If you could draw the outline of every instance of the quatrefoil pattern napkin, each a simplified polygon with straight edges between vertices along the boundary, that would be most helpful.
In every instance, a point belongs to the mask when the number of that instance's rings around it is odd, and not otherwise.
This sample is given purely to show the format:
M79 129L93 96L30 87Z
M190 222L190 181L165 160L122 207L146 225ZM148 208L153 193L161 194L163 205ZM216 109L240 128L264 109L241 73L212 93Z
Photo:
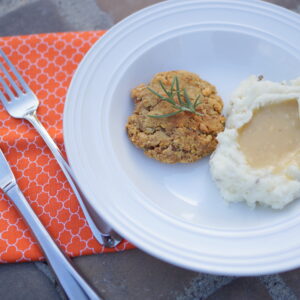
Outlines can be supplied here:
M52 236L67 254L71 256L85 255L113 251L119 251L134 247L125 240L114 249L105 249L94 239L79 205L67 181L54 158L42 139L26 121L14 119L0 106L0 146L9 162L20 186L28 201ZM54 33L23 36L17 36L0 38L0 47L8 56L40 100L40 105L37 113L39 118L64 154L64 149L62 129L64 104L67 90L78 64L92 45L103 35L103 31L85 32ZM0 263L39 260L43 259L43 255L31 234L29 229L9 200L0 192Z

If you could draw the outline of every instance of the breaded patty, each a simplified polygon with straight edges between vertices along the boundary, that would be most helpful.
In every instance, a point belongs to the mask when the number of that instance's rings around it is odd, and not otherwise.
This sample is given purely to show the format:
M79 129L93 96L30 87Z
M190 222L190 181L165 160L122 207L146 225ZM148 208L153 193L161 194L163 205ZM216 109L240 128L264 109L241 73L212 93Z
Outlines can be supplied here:
M218 133L224 130L225 119L221 114L223 104L222 100L217 94L215 87L195 74L187 71L170 71L156 74L149 84L141 84L132 90L131 95L135 103L135 108L133 113L129 118L126 126L128 135L133 144L142 149L146 155L150 157L165 163L189 163L194 162L212 153L217 145L216 137ZM176 75L180 84L180 91L185 88L192 102L195 102L199 94L201 102L196 109L202 116L189 112L181 112L171 117L157 118L150 117L149 115L162 115L176 111L171 104L161 99L147 88L150 88L160 94L165 95L159 82L161 81L168 91L170 90L172 81ZM176 96L174 100L178 103Z

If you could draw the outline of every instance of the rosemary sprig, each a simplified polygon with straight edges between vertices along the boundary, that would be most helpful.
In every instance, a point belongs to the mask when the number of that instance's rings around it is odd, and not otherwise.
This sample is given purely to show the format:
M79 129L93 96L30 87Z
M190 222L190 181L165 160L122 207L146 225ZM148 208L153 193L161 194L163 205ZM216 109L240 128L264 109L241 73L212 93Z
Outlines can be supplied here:
M200 99L200 94L196 99L194 103L193 104L185 88L183 90L183 95L181 94L181 90L179 85L179 81L177 76L175 76L172 81L170 89L171 90L167 90L164 84L160 81L159 82L160 85L166 96L160 94L148 86L148 90L158 97L163 101L165 101L171 104L173 108L178 109L175 111L167 114L159 115L148 115L149 117L158 118L163 118L173 116L179 113L186 111L193 113L200 116L204 115L195 110L197 109L201 102ZM176 95L179 103L176 102L174 98Z

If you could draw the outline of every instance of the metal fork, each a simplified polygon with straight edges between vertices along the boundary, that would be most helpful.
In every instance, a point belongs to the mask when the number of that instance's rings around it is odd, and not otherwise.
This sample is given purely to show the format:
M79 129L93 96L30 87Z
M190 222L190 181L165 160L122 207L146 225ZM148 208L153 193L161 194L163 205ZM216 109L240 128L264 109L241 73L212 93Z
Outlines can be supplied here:
M94 216L95 222L91 216L93 212L87 201L77 185L72 171L59 149L37 117L36 112L39 102L36 96L29 87L5 54L0 48L0 54L14 75L17 79L17 82L13 79L8 70L0 60L0 68L13 88L11 89L4 79L0 75L0 85L2 85L4 92L0 91L0 99L7 112L13 117L27 120L33 125L50 149L59 164L72 188L80 204L89 225L96 239L103 245L107 247L114 247L121 241L121 237L107 224L98 216Z

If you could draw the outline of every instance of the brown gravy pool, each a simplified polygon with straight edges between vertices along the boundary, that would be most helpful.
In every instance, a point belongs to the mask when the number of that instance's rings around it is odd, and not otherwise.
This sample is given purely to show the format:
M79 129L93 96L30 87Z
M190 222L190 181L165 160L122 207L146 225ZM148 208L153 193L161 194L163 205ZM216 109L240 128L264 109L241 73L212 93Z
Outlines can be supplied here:
M251 120L239 130L239 136L238 140L241 150L246 157L248 163L255 168L263 168L272 166L274 167L273 172L278 173L288 165L293 163L300 164L300 122L298 104L296 100L290 100L275 104L267 105L255 111Z

